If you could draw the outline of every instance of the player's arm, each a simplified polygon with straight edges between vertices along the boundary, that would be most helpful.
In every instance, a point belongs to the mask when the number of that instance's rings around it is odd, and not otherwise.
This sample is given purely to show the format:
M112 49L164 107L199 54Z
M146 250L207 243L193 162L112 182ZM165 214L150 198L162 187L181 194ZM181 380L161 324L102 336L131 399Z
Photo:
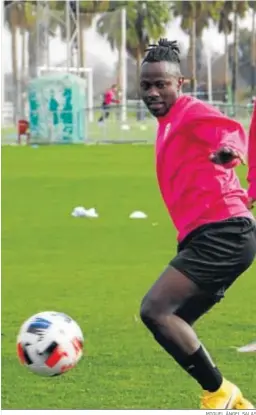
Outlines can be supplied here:
M249 169L247 178L249 185L248 193L249 199L249 208L253 208L254 204L256 200L256 104L255 102L254 109L252 119L249 132L249 137L248 158L248 163Z
M224 124L216 125L213 119L213 122L204 123L197 127L196 126L195 133L200 140L206 141L209 146L209 158L213 163L222 165L228 169L233 168L241 164L246 164L245 159L245 155L247 154L248 138L246 132L239 123L230 124L226 127Z
M114 103L119 104L120 102L120 100L115 98L116 97L112 97L111 102Z

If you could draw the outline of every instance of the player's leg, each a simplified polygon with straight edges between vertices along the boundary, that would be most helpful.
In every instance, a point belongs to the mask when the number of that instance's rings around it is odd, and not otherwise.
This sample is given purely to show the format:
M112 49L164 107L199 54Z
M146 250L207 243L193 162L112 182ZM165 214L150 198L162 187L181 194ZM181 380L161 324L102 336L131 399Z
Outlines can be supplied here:
M105 107L105 111L104 118L107 119L109 118L110 112L110 105L106 105Z
M102 123L104 119L104 114L101 116L100 117L98 121L98 123Z
M144 298L141 307L141 317L144 323L154 336L156 340L176 361L185 370L199 383L204 391L202 399L202 409L235 409L239 405L243 408L251 408L250 403L245 401L241 392L236 386L224 379L221 373L212 360L210 356L198 339L196 334L189 324L175 313L185 305L187 301L192 301L193 297L197 298L201 291L195 284L180 272L169 266Z
M234 408L251 408L243 398L241 393L237 387L223 379L220 373L190 327L197 319L214 305L217 299L216 294L222 296L221 289L225 290L241 274L250 266L254 258L256 250L256 234L255 223L245 218L237 218L233 220L209 226L205 234L200 231L198 235L193 235L192 241L172 262L175 268L169 267L167 269L145 297L142 303L141 312L142 319L162 347L189 373L198 381L206 392L203 398L203 407L211 409ZM191 314L194 302L198 303L200 298L200 307Z
M223 295L207 295L207 293L202 293L189 298L174 314L183 320L191 326L201 317L207 313L217 302L219 302ZM176 361L178 363L186 370L188 369L184 365L184 361L186 360L186 356L181 352L179 347L175 343L171 342L169 344L169 352ZM194 374L187 372L192 376Z
M103 113L102 114L98 120L98 124L99 122L100 124L104 121L105 115L106 104L103 103L102 105L102 109Z
M183 319L176 314L186 303L203 294L202 290L192 281L180 272L169 266L163 273L144 298L141 307L141 317L143 322L152 333L159 344L175 359L178 364L197 380L204 390L214 391L218 390L222 383L223 377L201 344L193 328Z
M213 296L211 295L207 296L203 295L199 295L198 297L194 297L189 300L177 311L176 315L177 315L184 320L189 324L192 325L201 317L206 313L218 302L224 297L224 293L221 289L217 294ZM252 403L239 394L234 405L233 409L239 410L248 409L254 409ZM175 348L174 351L175 354Z
M224 298L224 290L219 290L219 292L213 295L205 292L193 297L187 301L179 308L175 314L192 326L203 316L207 313L219 302Z

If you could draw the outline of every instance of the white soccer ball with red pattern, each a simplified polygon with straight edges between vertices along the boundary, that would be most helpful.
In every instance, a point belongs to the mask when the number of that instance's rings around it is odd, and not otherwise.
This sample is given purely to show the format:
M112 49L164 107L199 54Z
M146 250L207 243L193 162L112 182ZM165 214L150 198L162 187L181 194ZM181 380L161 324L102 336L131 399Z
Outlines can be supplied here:
M20 362L24 365L31 371L42 376L52 376L61 375L77 365L82 356L84 339L83 334L78 324L70 317L63 313L50 311L39 313L31 317L22 325L17 338L17 352Z

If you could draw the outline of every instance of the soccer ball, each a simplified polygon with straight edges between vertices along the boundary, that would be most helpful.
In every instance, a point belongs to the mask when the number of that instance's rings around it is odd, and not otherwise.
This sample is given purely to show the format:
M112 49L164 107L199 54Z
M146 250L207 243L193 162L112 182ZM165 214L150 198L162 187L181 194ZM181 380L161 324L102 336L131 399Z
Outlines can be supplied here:
M42 376L52 376L61 375L77 365L83 354L83 346L84 340L82 331L76 322L70 317L63 313L51 311L37 313L23 323L20 329L17 339L17 352L20 362L24 365L31 371Z

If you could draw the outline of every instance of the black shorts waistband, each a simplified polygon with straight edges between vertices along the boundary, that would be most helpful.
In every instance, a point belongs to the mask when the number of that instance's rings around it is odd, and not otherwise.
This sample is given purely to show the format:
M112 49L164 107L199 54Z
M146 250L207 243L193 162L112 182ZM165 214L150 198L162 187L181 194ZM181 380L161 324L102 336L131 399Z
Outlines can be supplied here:
M178 245L178 251L182 250L194 237L199 235L201 233L207 229L217 229L221 227L225 226L225 224L234 224L242 225L255 226L256 228L256 221L250 218L246 217L232 217L221 221L211 222L208 223L200 226L195 229L188 234Z

